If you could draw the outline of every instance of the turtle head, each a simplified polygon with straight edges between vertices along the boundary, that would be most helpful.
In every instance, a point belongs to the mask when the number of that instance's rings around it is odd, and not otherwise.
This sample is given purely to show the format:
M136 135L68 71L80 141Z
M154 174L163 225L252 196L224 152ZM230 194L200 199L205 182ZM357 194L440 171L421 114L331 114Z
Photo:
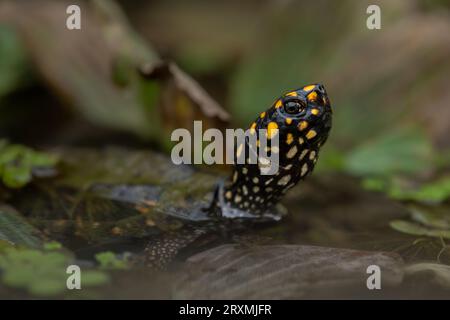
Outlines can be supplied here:
M218 191L222 216L230 217L259 216L270 214L275 206L284 194L301 180L311 173L317 161L319 150L327 139L331 126L331 119L332 113L329 99L322 84L311 84L296 90L290 91L278 98L269 109L261 113L251 125L248 131L248 136L244 144L237 146L236 153L238 157L244 150L249 154L253 153L258 155L258 162L252 163L248 157L242 164L235 164L231 179ZM277 169L271 174L263 174L260 148L264 148L265 153L269 158L273 155L277 155ZM256 141L255 146L251 141Z
M278 129L278 142L280 150L280 166L285 167L291 164L296 168L299 164L294 151L317 149L324 143L328 136L331 126L331 115L332 113L329 98L322 84L312 84L286 93L276 100L268 110L262 113L250 127L251 132L254 127L256 132L262 129L267 129L269 141L273 139L272 129ZM258 136L258 141L261 137L256 133Z

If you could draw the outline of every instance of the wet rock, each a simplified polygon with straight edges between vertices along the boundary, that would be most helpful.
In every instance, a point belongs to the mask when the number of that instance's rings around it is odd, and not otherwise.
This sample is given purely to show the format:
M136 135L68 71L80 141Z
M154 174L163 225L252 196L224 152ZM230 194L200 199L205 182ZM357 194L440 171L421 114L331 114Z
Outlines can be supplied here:
M403 278L403 260L397 255L386 253L301 245L276 245L245 247L227 244L200 253L189 258L174 289L175 298L190 299L291 299L314 297L342 297L342 291L353 292L369 291L366 285L367 278L371 275L366 272L368 266L375 265L380 267L382 276L381 281L382 288L392 287L401 283Z
M38 247L42 245L43 236L38 230L31 225L21 216L19 212L12 207L7 205L0 204L0 240L6 241L14 245L23 245L31 247Z
M424 281L432 285L436 285L442 288L450 289L450 266L444 264L423 262L410 265L405 268L405 275L410 282L416 282Z
M27 221L50 237L70 246L82 247L89 245L115 241L119 239L138 238L159 234L160 230L170 230L179 228L183 224L178 220L203 220L207 218L204 209L211 202L213 190L218 179L215 175L199 172L189 166L176 166L166 156L150 151L134 151L117 147L106 147L100 150L85 148L67 148L61 147L52 150L61 160L61 175L50 182L37 183L15 194L9 201L23 214Z

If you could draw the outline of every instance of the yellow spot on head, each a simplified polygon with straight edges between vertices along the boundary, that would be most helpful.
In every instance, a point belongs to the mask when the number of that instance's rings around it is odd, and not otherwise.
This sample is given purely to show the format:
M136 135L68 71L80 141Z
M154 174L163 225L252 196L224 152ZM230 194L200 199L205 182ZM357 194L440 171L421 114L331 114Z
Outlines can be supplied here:
M276 134L278 129L278 126L276 122L271 122L268 124L267 131L267 135L268 139L269 139L273 138Z
M307 86L306 86L302 89L305 91L310 91L315 88L315 85L309 85Z
M314 91L312 92L307 95L307 99L310 101L315 101L317 98L317 93Z
M298 129L301 131L307 128L308 124L308 122L306 121L301 121L298 126Z
M298 96L297 92L296 91L293 91L291 92L288 93L284 95L286 96L291 96L295 97Z
M317 135L316 131L311 129L306 135L307 140L308 139L311 139L315 137Z
M252 135L255 134L256 130L255 131L256 125L255 121L254 124L253 122L250 128L250 132Z
M319 110L315 108L311 110L311 114L316 115L320 114L319 113Z
M293 141L293 136L290 132L289 134L288 132L286 142L288 145L292 143Z
M290 118L286 118L285 120L286 124L290 125L292 123L292 119Z
M282 106L282 102L283 101L279 100L275 103L275 108L280 108Z
M265 117L266 113L267 112L263 112L260 114L260 118L263 119Z
M260 140L257 140L256 142L256 146L259 147L260 145Z
M301 146L304 142L303 138L301 136L299 139L299 143Z
M225 194L225 196L227 199L231 199L232 198L232 194L231 191L227 191Z

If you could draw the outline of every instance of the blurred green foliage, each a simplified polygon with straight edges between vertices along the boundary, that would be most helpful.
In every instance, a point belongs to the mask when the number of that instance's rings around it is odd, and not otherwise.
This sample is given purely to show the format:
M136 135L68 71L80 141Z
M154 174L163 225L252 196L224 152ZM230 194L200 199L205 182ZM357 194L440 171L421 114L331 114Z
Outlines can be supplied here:
M112 270L121 270L126 269L129 267L126 260L118 258L116 254L110 251L105 251L107 252L101 252L95 255L96 260L99 264L99 268L101 269Z
M364 3L344 2L337 4L319 2L303 8L301 21L287 18L294 16L296 5L292 5L291 12L286 8L280 11L287 16L281 21L275 13L263 28L268 28L252 49L248 51L231 79L231 107L236 120L241 126L250 123L257 114L283 92L311 83L322 82L328 90L334 111L333 124L329 140L321 152L317 172L339 171L362 178L364 188L386 193L396 199L413 199L418 201L445 200L449 196L445 182L416 180L416 188L409 188L396 184L398 176L413 179L437 169L442 150L436 150L429 133L417 114L412 114L417 103L416 93L426 88L431 90L438 72L424 63L422 77L407 77L408 71L421 67L414 63L415 53L403 51L399 52L385 40L388 36L385 30L376 33L355 27L364 21ZM408 20L408 6L404 3L390 6L383 4L383 28L396 31L390 37L403 37L405 33L401 28L395 29L398 22ZM328 25L333 25L333 29L321 28L315 12L321 12ZM424 46L419 49L431 57L432 46ZM381 56L403 55L404 59L381 58ZM448 168L447 162L443 166Z
M330 139L321 151L317 172L337 171L360 178L365 189L386 193L393 200L442 203L450 197L450 178L439 173L449 171L448 143L437 146L436 141L445 141L450 126L445 114L448 98L443 90L448 82L448 48L446 39L448 4L441 0L382 2L383 28L372 32L365 27L367 3L350 1L291 2L283 4L261 4L238 7L235 3L206 5L195 1L188 6L174 2L141 7L146 12L142 21L131 19L133 27L115 1L97 1L90 9L101 33L85 32L82 37L65 40L73 46L63 51L55 38L68 36L53 27L59 20L48 19L48 25L29 19L25 25L30 38L43 37L30 46L36 51L33 60L50 83L74 99L71 103L85 119L96 125L132 132L146 140L157 137L161 146L167 146L168 132L178 126L186 127L199 116L185 98L170 89L177 85L164 74L158 81L143 81L135 68L146 61L156 70L162 61L153 48L169 48L168 56L175 57L188 70L203 80L203 84L217 93L232 112L235 126L245 127L283 92L311 83L323 82L331 99L334 115ZM29 77L29 61L14 32L8 28L0 28L0 98L19 88ZM6 186L17 189L31 180L35 166L54 166L55 160L24 147L2 145L0 141L0 178ZM147 32L146 38L133 29L140 26L141 32ZM161 110L156 108L165 97L166 103ZM425 114L423 110L432 105L434 110ZM158 21L163 21L168 28L159 28ZM221 12L221 19L215 19L216 12ZM98 59L91 51L106 59ZM40 27L43 34L34 33ZM110 178L110 170L104 174ZM104 17L96 20L95 15ZM156 41L150 44L147 39Z
M44 243L43 247L45 250L49 250L49 251L62 249L62 245L59 242L55 241L52 241Z
M12 92L28 82L32 78L29 66L29 61L24 49L16 33L10 28L0 25L0 99L6 95Z
M351 150L347 157L343 168L348 172L360 176L390 176L394 174L416 174L428 169L428 167L432 162L433 150L430 142L422 132L417 128L399 129L397 128L382 134L371 140L365 141Z
M0 178L4 185L10 188L19 188L24 186L30 182L33 176L33 169L40 168L51 168L55 166L58 160L56 157L42 152L38 152L30 148L21 145L11 144L4 140L0 140Z
M53 244L44 251L40 250L9 246L7 243L0 243L0 270L2 270L1 279L2 283L12 288L23 289L35 296L46 297L67 293L66 281L69 275L66 273L66 269L73 261L73 257L66 252L58 248ZM81 283L82 287L91 287L105 284L109 282L109 277L106 273L96 270L82 270L81 277Z
M450 177L443 177L414 186L409 186L404 184L401 179L397 179L393 178L389 179L377 178L365 178L363 181L363 185L366 189L374 191L386 192L391 198L399 200L414 200L424 202L431 202L438 203L444 201L450 197Z

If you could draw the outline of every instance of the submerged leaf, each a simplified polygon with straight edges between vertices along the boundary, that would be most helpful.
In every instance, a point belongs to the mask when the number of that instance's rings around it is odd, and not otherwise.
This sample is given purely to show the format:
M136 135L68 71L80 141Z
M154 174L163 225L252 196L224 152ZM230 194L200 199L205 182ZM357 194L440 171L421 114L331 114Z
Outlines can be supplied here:
M401 220L395 220L390 222L390 226L394 229L400 232L412 235L419 236L424 236L442 238L450 239L450 230L431 229L412 222Z
M408 208L411 214L411 218L415 221L432 228L442 229L446 229L450 230L450 212L448 206L428 206L416 204L412 204L408 206Z

